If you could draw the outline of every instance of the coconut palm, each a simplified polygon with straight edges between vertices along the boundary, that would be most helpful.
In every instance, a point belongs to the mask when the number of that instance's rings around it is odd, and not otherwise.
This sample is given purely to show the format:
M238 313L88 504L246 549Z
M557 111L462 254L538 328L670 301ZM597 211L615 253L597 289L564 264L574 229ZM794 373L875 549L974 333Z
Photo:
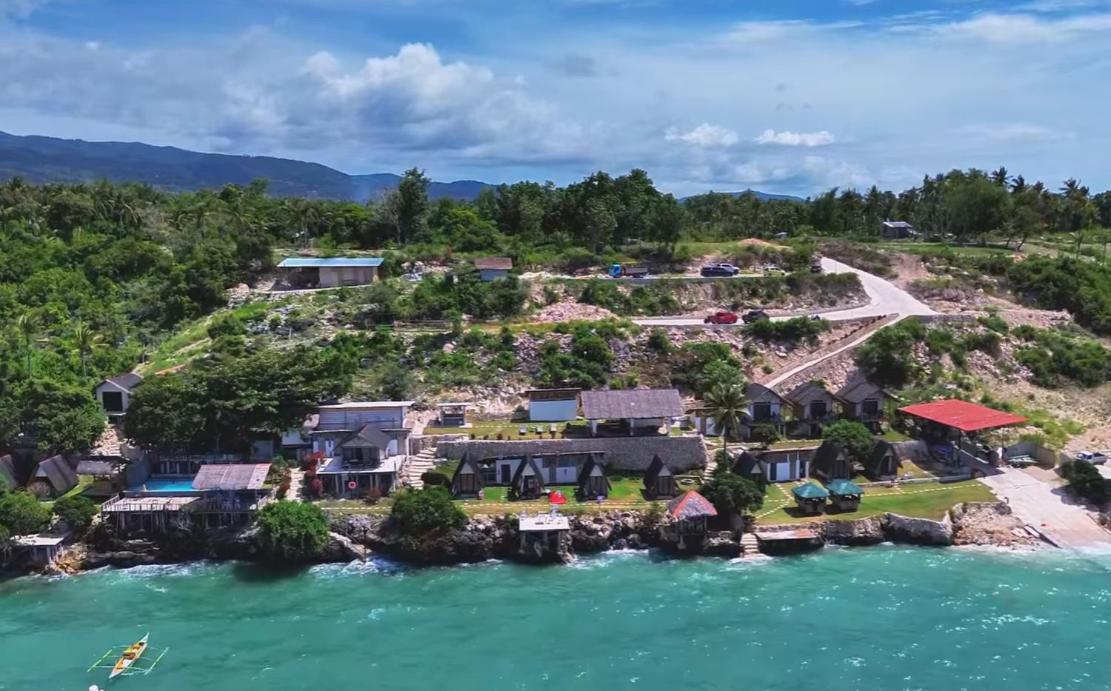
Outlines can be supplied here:
M81 367L82 377L86 376L86 370L87 358L100 344L102 340L102 336L96 332L83 321L79 321L74 325L73 332L73 338L74 344L78 351Z
M23 340L27 355L27 368L28 376L32 376L32 366L33 346L38 329L38 325L34 318L29 313L25 313L18 316L16 320L16 327L18 332Z
M729 435L737 436L744 419L747 403L744 388L739 381L721 382L708 392L704 399L708 414L714 419L717 430L722 434L723 448L728 458L727 447Z

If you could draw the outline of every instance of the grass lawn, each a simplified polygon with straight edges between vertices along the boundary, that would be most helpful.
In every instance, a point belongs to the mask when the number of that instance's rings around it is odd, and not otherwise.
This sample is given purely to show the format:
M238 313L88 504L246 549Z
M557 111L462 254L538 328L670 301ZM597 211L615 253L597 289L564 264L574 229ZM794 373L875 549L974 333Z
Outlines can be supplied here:
M561 512L571 514L601 512L624 509L646 508L653 503L642 496L643 476L614 476L610 475L611 489L609 498L600 503L593 499L580 500L576 495L576 486L570 485L548 486L550 490L559 489L569 501L560 508ZM508 486L491 486L485 488L483 500L460 500L460 505L467 514L513 514L525 510L530 512L547 511L550 505L546 498L536 500L512 501L508 500Z
M995 497L985 485L975 480L942 484L936 483L905 485L897 489L881 487L866 489L858 511L841 514L825 514L818 516L805 517L794 514L794 500L789 498L790 487L782 485L770 487L764 507L757 514L758 524L776 524L806 522L822 520L849 520L865 518L889 512L911 517L941 519L948 509L961 502L994 501Z
M1001 245L978 246L972 245L959 245L934 242L900 241L881 241L867 244L878 249L892 250L927 257L937 256L949 251L959 256L979 257L1000 254L1013 254L1015 250L1006 248Z

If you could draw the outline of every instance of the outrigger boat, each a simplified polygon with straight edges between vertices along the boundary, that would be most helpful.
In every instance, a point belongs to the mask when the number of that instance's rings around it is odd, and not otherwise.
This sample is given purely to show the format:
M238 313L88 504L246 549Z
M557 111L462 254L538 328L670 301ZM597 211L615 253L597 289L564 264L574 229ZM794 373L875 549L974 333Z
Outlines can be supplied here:
M113 648L108 651L87 670L91 672L95 669L110 669L109 680L122 676L128 676L136 674L149 674L166 653L168 649L157 651L149 647L148 643L150 634L148 633L138 641L123 648ZM153 653L158 652L157 656L145 666L140 666L139 659L147 652ZM105 663L114 655L118 655L118 659L112 664Z

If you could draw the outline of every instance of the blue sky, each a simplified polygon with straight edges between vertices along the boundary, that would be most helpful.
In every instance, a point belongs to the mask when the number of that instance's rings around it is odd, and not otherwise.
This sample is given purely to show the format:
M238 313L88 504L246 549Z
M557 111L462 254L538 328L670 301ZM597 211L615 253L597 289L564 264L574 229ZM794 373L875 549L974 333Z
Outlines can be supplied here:
M641 166L663 187L678 194L747 188L807 194L834 186L906 188L928 174L959 167L1002 166L1052 185L1074 176L1095 189L1111 188L1111 129L1111 0L794 0L764 1L686 0L209 0L142 2L115 0L0 0L0 131L92 139L136 140L210 151L276 155L316 161L353 173L395 171L418 165L436 179L475 178L497 182L526 178L567 183L598 169L620 172Z

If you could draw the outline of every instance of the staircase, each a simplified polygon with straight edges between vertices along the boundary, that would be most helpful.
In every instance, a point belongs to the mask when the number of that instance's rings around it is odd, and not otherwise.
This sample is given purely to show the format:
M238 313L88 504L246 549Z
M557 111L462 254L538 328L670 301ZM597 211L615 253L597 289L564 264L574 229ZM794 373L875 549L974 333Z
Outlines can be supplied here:
M742 556L746 557L759 555L758 539L754 533L745 533L741 536L740 543L742 552Z
M418 455L410 456L401 469L399 480L400 485L419 490L423 488L424 484L421 475L435 467L434 461L436 452L435 447L424 448Z
M285 498L288 500L298 502L302 500L305 472L299 468L295 467L290 469L290 485Z

